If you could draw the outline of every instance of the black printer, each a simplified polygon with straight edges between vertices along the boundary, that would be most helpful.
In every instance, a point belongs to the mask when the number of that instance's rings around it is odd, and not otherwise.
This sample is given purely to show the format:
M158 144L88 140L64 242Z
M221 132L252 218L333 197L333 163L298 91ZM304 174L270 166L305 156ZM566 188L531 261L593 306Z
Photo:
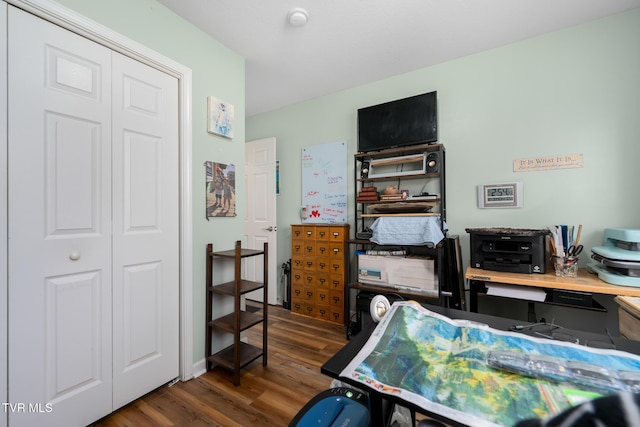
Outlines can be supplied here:
M467 228L466 232L470 234L470 255L472 267L495 271L522 273L546 273L546 238L551 232L546 229L485 228Z

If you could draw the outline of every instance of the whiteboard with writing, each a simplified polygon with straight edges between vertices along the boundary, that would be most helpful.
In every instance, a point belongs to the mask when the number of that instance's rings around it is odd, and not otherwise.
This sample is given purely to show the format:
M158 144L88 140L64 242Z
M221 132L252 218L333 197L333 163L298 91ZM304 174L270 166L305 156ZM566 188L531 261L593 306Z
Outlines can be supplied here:
M306 147L302 149L302 206L306 208L307 218L303 218L303 223L347 223L347 151L346 142L334 142Z

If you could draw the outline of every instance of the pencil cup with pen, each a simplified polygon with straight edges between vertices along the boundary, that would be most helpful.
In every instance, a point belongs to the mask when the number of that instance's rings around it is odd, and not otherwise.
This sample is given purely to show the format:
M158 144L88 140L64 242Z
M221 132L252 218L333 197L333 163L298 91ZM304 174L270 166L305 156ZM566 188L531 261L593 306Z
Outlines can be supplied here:
M562 225L558 226L548 227L551 235L549 239L550 247L552 251L552 260L556 276L561 277L565 277L576 278L578 273L578 255L583 251L583 245L579 244L582 229L582 225L577 226L577 235L574 239L574 233L575 227Z
M578 271L578 256L562 256L552 255L552 260L556 276L561 277L565 277L576 278Z

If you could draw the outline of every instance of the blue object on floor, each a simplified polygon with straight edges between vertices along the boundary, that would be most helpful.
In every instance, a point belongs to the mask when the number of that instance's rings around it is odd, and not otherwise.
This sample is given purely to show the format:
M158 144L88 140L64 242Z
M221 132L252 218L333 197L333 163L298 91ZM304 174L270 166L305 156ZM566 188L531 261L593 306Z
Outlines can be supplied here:
M368 396L360 391L344 387L337 387L322 392L309 401L299 412L289 425L289 427L330 427L347 425L350 427L368 427L370 422L370 416L368 406Z

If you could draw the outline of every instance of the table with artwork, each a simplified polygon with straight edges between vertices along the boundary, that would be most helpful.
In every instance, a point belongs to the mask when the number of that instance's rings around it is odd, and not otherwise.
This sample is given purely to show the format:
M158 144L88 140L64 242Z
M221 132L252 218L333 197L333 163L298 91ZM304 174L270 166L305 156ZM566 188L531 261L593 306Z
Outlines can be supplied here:
M625 390L640 392L640 343L586 332L569 330L557 325L528 325L518 321L409 302L397 302L369 336L356 337L322 367L322 372L370 393L373 422L384 426L389 417L389 401L456 426L511 426L524 419L541 418L561 411L589 399Z

